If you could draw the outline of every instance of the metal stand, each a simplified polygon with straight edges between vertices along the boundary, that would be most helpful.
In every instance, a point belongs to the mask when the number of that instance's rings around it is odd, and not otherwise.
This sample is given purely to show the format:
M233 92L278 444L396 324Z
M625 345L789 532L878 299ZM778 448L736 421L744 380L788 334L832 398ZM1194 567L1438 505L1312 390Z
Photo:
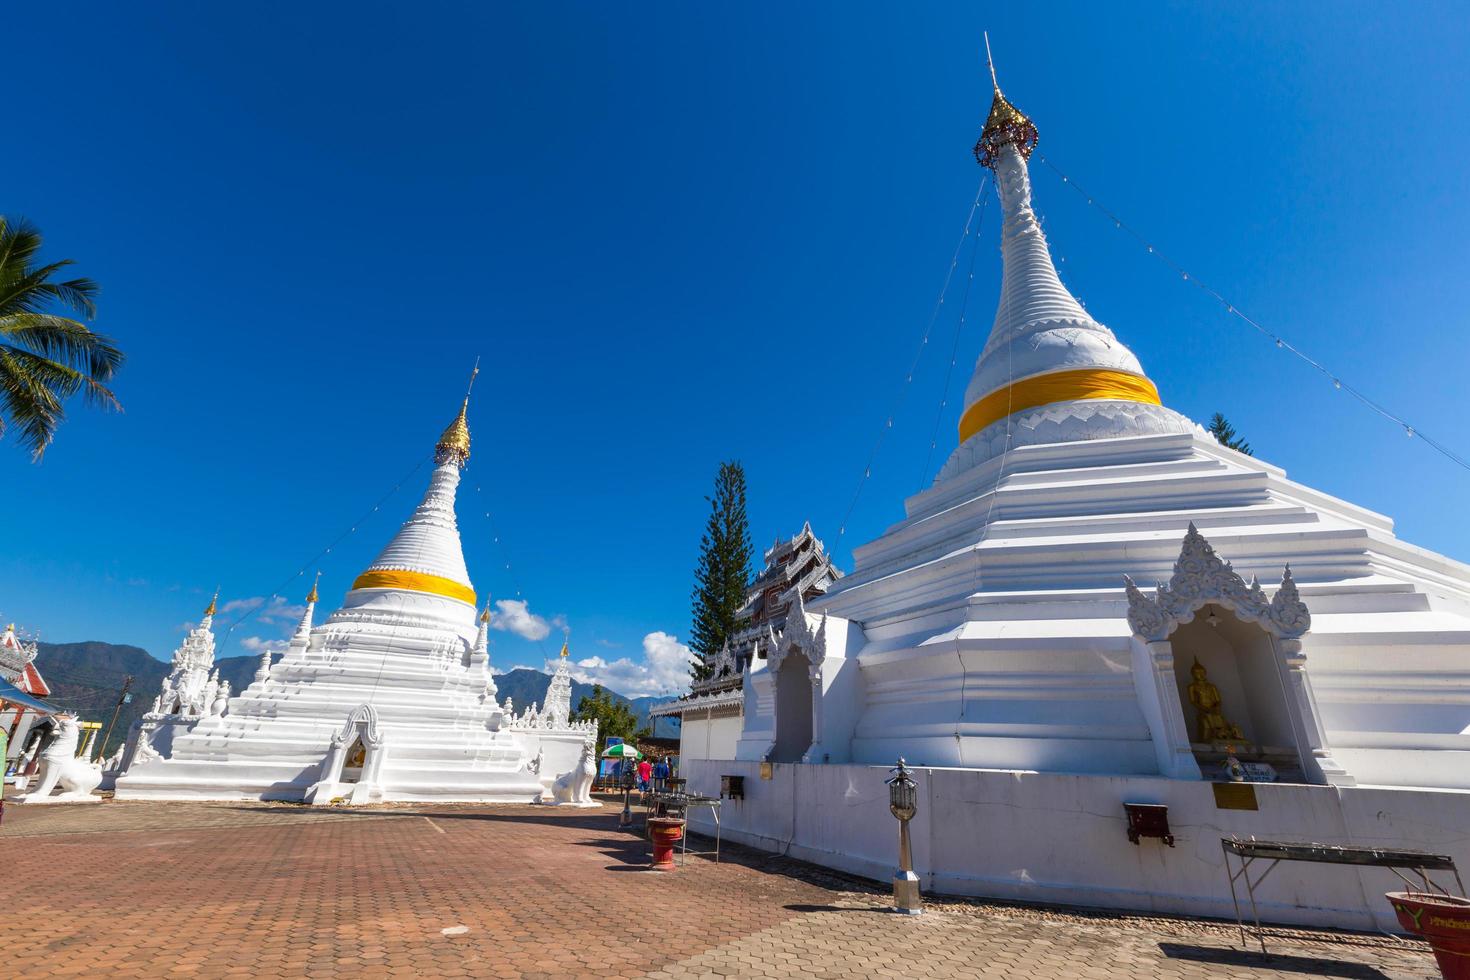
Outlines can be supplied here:
M1426 872L1430 870L1447 870L1453 874L1460 894L1464 895L1464 887L1452 857L1421 852L1349 847L1311 843L1290 843L1222 838L1221 845L1242 947L1247 943L1236 887L1237 880L1242 881L1248 894L1256 937L1263 954L1267 953L1262 926L1259 917L1255 891L1281 861L1292 861L1386 868L1414 891L1417 884L1402 872L1409 871L1418 876L1419 891L1449 895L1448 891L1431 880ZM1262 873L1252 878L1251 871L1254 861L1269 861ZM1232 872L1230 858L1234 854L1240 868Z
M645 808L644 822L645 836L649 838L648 817L656 815L662 815L686 818L686 825L679 853L681 860L689 856L714 856L715 863L719 862L721 840L720 799L670 791L670 792L645 794L642 803ZM704 806L710 809L716 826L714 851L688 851L689 835L687 821L687 810Z

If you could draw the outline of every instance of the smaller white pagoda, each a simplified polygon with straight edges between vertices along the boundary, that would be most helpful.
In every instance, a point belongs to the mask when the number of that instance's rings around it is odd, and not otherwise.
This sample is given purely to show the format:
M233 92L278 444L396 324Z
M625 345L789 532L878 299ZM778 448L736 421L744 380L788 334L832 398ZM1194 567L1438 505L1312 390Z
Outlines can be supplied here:
M173 653L170 673L164 678L148 712L131 726L124 744L104 765L103 789L112 788L118 776L126 772L136 761L169 756L176 736L192 729L201 718L225 713L230 696L230 682L221 679L215 664L215 641L213 619L217 610L219 594L217 589L198 625L190 629L183 642Z
M173 740L165 757L138 755L116 783L118 798L191 799L274 799L322 804L409 801L532 802L549 793L573 801L564 788L592 756L597 726L570 720L570 679L564 660L542 709L531 705L518 717L497 702L490 666L487 611L476 615L477 597L469 578L455 514L455 494L470 451L467 399L435 447L436 466L422 501L372 563L355 579L340 608L320 625L313 625L318 589L308 594L305 613L282 658L274 664L264 653L253 683L233 699L202 677L214 661L209 616L182 646L157 708L189 713L190 729Z

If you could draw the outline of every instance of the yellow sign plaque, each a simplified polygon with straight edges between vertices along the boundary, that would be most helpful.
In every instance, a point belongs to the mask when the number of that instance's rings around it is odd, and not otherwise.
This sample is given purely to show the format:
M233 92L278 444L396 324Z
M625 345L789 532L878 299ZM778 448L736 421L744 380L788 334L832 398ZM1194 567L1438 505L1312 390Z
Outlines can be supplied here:
M1212 784L1217 809L1244 810L1254 811L1259 809L1254 785L1247 783L1217 783Z

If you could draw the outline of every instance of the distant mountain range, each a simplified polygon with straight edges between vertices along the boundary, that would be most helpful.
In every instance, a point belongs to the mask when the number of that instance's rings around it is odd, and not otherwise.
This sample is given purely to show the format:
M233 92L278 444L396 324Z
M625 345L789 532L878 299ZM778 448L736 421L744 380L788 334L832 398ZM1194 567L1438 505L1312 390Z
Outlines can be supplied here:
M132 701L122 706L104 754L109 754L123 739L132 723L146 713L171 667L139 647L94 641L76 643L39 643L36 664L53 693L46 699L57 706L72 710L85 720L101 722L106 731L126 676L133 676ZM548 673L526 668L520 668L494 676L499 699L512 698L518 712L533 702L543 703L552 677ZM223 657L215 662L222 678L229 681L232 691L239 692L251 683L259 663L258 656ZM613 692L613 696L628 702L642 723L647 721L650 708L675 698L669 697L628 698ZM678 737L677 721L660 717L654 730L658 736ZM593 685L572 681L572 704L574 708L583 696L591 695Z

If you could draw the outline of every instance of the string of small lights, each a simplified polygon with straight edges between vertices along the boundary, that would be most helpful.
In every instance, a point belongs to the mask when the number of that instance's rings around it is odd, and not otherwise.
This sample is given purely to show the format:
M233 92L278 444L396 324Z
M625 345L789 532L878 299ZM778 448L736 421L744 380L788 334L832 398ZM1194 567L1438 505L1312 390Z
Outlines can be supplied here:
M962 335L967 318L968 302L974 281L976 260L980 245L980 238L990 198L985 192L985 181L982 180L982 203L971 246L971 253L963 296L952 343L951 355L946 370L945 380L931 435L931 443L927 453L919 484L921 490L928 484L933 457L937 447L937 438L947 404Z
M474 487L477 497L478 505L482 512L493 543L517 599L525 601L525 597L511 562L508 550L496 526L487 502L488 498L480 484L476 483ZM534 640L541 652L544 660L551 660L542 636ZM529 616L529 605L527 611Z
M1059 177L1063 183L1074 189L1088 204L1109 219L1116 229L1124 231L1154 256L1219 304L1227 314L1240 320L1274 343L1277 348L1291 353L1324 376L1336 390L1344 391L1376 413L1401 428L1409 438L1416 437L1460 467L1470 470L1470 461L1428 435L1401 416L1389 410L1323 364L1245 313L1218 291L1204 282L1154 245L1151 241L1109 209L1096 201L1094 197L1038 150L1034 155Z
M292 583L301 578L346 538L357 531L361 525L375 513L433 457L431 453L418 460L414 467L407 473L363 515L353 522L349 529L338 536L293 574L260 599L249 609L243 613L227 627L218 644L218 650L222 652L235 629L253 617L274 597L284 592Z
M924 351L928 344L932 330L943 307L946 295L964 245L972 233L972 223L981 202L988 179L988 174L981 181L966 217L961 236L955 248L935 304L925 327L916 352L883 426L881 427L850 503L845 513L837 535L839 542L845 534L847 524L871 475L873 464L888 431L893 427L894 419L902 405Z

